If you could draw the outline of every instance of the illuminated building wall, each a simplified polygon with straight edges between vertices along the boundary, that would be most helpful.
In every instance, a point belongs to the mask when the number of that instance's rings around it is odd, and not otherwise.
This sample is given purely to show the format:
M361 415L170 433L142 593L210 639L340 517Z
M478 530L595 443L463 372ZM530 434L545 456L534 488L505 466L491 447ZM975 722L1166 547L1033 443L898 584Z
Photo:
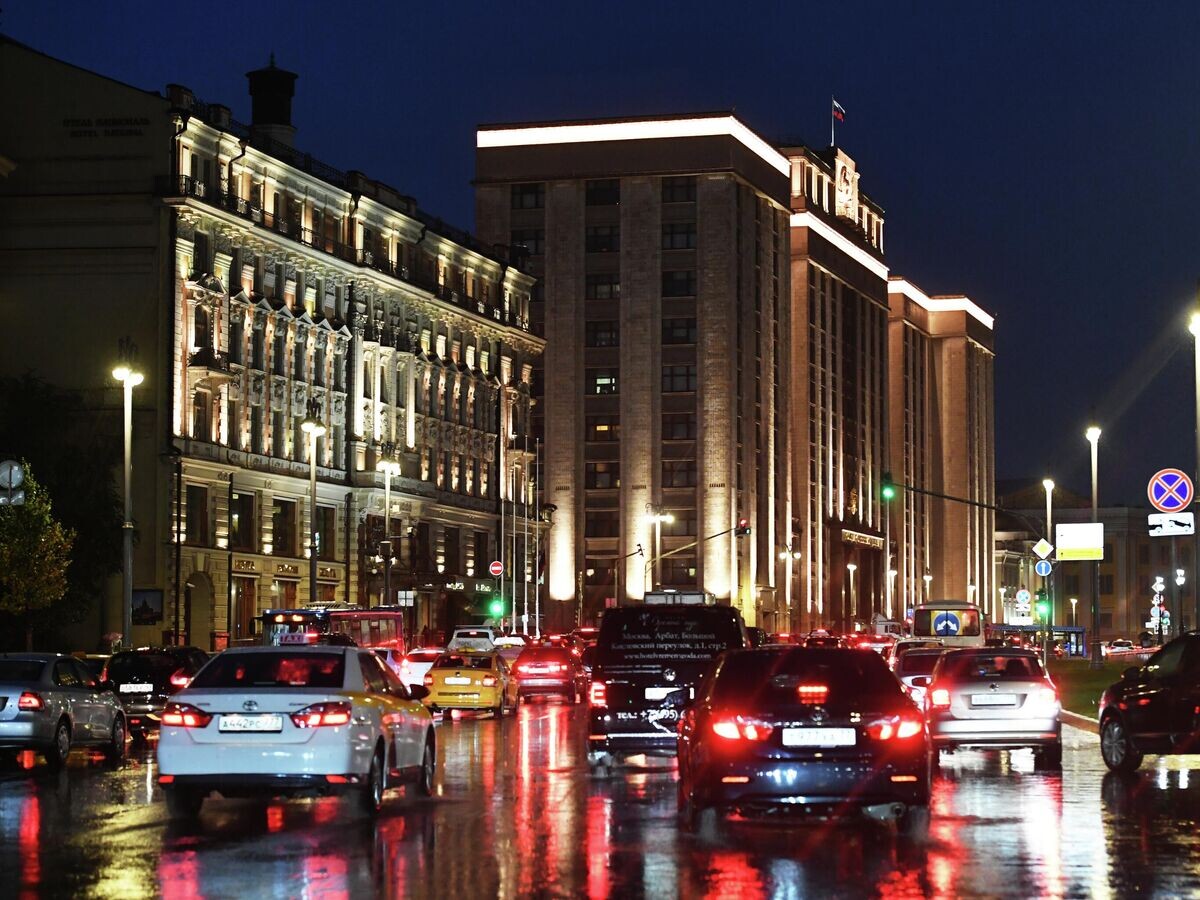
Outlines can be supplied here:
M546 441L545 501L558 506L550 533L549 584L563 624L592 619L606 603L636 601L651 584L705 590L741 608L747 620L772 629L789 627L783 581L789 563L778 559L790 522L787 349L790 340L787 250L789 162L733 116L712 116L486 127L477 132L476 225L483 239L528 250L529 271L543 279L534 289L531 315L534 331L547 339L546 355L536 377L535 429ZM671 514L662 531L662 558L658 571L647 565L656 541L648 513ZM731 531L740 517L750 520L752 535L736 539Z

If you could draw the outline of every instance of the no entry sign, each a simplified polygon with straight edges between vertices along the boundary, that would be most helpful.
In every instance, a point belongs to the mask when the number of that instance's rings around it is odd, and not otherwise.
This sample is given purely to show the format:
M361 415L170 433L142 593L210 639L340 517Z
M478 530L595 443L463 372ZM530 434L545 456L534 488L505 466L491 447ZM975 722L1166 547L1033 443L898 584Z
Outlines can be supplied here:
M503 575L504 571L504 566L502 562L498 560L491 562L489 566L489 573L494 577L499 577Z

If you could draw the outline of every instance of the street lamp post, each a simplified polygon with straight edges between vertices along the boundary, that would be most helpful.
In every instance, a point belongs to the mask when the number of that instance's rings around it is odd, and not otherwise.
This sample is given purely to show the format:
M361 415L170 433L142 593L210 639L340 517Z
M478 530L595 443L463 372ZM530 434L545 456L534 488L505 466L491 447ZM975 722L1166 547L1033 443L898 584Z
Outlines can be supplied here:
M1043 577L1043 587L1048 605L1049 612L1044 630L1043 660L1048 659L1050 647L1052 640L1052 630L1054 618L1054 602L1051 587L1051 578L1049 574ZM1052 495L1055 485L1054 481L1049 478L1044 478L1042 484L1045 491L1046 510L1045 525L1046 529L1045 538L1048 544L1053 544L1052 513Z
M1194 337L1194 374L1195 384L1194 397L1196 413L1195 427L1196 453L1194 474L1195 478L1194 485L1200 485L1200 309L1192 313L1188 329ZM1200 530L1195 534L1193 551L1194 577L1194 609L1193 628L1200 629ZM1181 625L1182 631L1182 609L1180 609ZM1193 498L1196 503L1200 502Z
M895 582L898 575L898 570L890 567L887 573L888 577L887 614L888 619L893 619L893 614L895 599Z
M849 605L852 616L857 617L858 610L855 602L854 577L857 567L855 563L852 562L847 564L849 575L850 601Z
M132 555L133 535L131 474L132 466L132 389L143 382L144 376L125 363L113 369L113 378L123 384L124 431L124 519L122 529L123 545L122 618L122 648L132 647L132 615L133 559Z
M1099 560L1092 562L1093 574L1091 614L1092 636L1089 668L1100 669L1102 665L1101 655L1099 586ZM1092 523L1098 522L1098 444L1101 434L1101 429L1094 425L1087 428L1084 436L1090 444L1091 458L1092 515Z
M1079 598L1072 597L1069 601L1071 605L1071 616L1072 614L1071 623L1073 628L1076 627L1076 606Z
M381 455L377 463L377 470L383 474L384 480L384 534L381 547L386 543L387 550L384 562L384 605L393 605L395 598L391 590L392 548L390 521L390 509L391 481L393 477L400 474L400 465L396 457L394 444L389 442L383 446ZM416 627L414 621L412 627Z
M317 576L317 502L316 482L317 462L317 439L325 433L325 427L319 418L319 409L316 399L311 399L308 403L307 415L301 424L301 430L309 436L310 479L310 525L309 546L310 578L310 602L315 605L318 601Z
M779 559L785 562L786 580L785 600L787 608L787 621L786 626L790 631L792 627L792 610L793 562L801 558L801 552L788 545L781 550L778 555Z
M925 586L924 601L928 602L930 595L930 588L933 577L929 571L927 570L923 576Z
M652 588L661 587L661 527L663 523L670 523L674 521L674 517L671 513L651 512L648 507L647 516L647 521L653 522L655 530L655 546L653 562L653 575Z

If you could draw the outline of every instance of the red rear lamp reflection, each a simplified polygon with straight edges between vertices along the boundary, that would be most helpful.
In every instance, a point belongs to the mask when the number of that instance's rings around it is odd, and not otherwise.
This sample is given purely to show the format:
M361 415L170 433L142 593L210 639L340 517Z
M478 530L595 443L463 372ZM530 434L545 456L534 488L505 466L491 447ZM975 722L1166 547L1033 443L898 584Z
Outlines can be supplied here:
M819 684L800 684L797 688L797 694L799 699L802 704L822 704L827 701L829 690L827 685Z

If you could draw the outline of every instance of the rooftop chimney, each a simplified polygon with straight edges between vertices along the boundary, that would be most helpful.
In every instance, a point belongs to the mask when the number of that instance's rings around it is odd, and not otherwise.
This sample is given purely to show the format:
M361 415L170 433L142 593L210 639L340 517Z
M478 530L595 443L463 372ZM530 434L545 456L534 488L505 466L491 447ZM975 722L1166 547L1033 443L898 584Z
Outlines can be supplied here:
M293 143L295 129L291 122L291 102L294 95L294 85L297 75L276 67L273 52L267 67L247 73L252 101L252 114L251 127L252 139L260 136L278 141L290 147Z

